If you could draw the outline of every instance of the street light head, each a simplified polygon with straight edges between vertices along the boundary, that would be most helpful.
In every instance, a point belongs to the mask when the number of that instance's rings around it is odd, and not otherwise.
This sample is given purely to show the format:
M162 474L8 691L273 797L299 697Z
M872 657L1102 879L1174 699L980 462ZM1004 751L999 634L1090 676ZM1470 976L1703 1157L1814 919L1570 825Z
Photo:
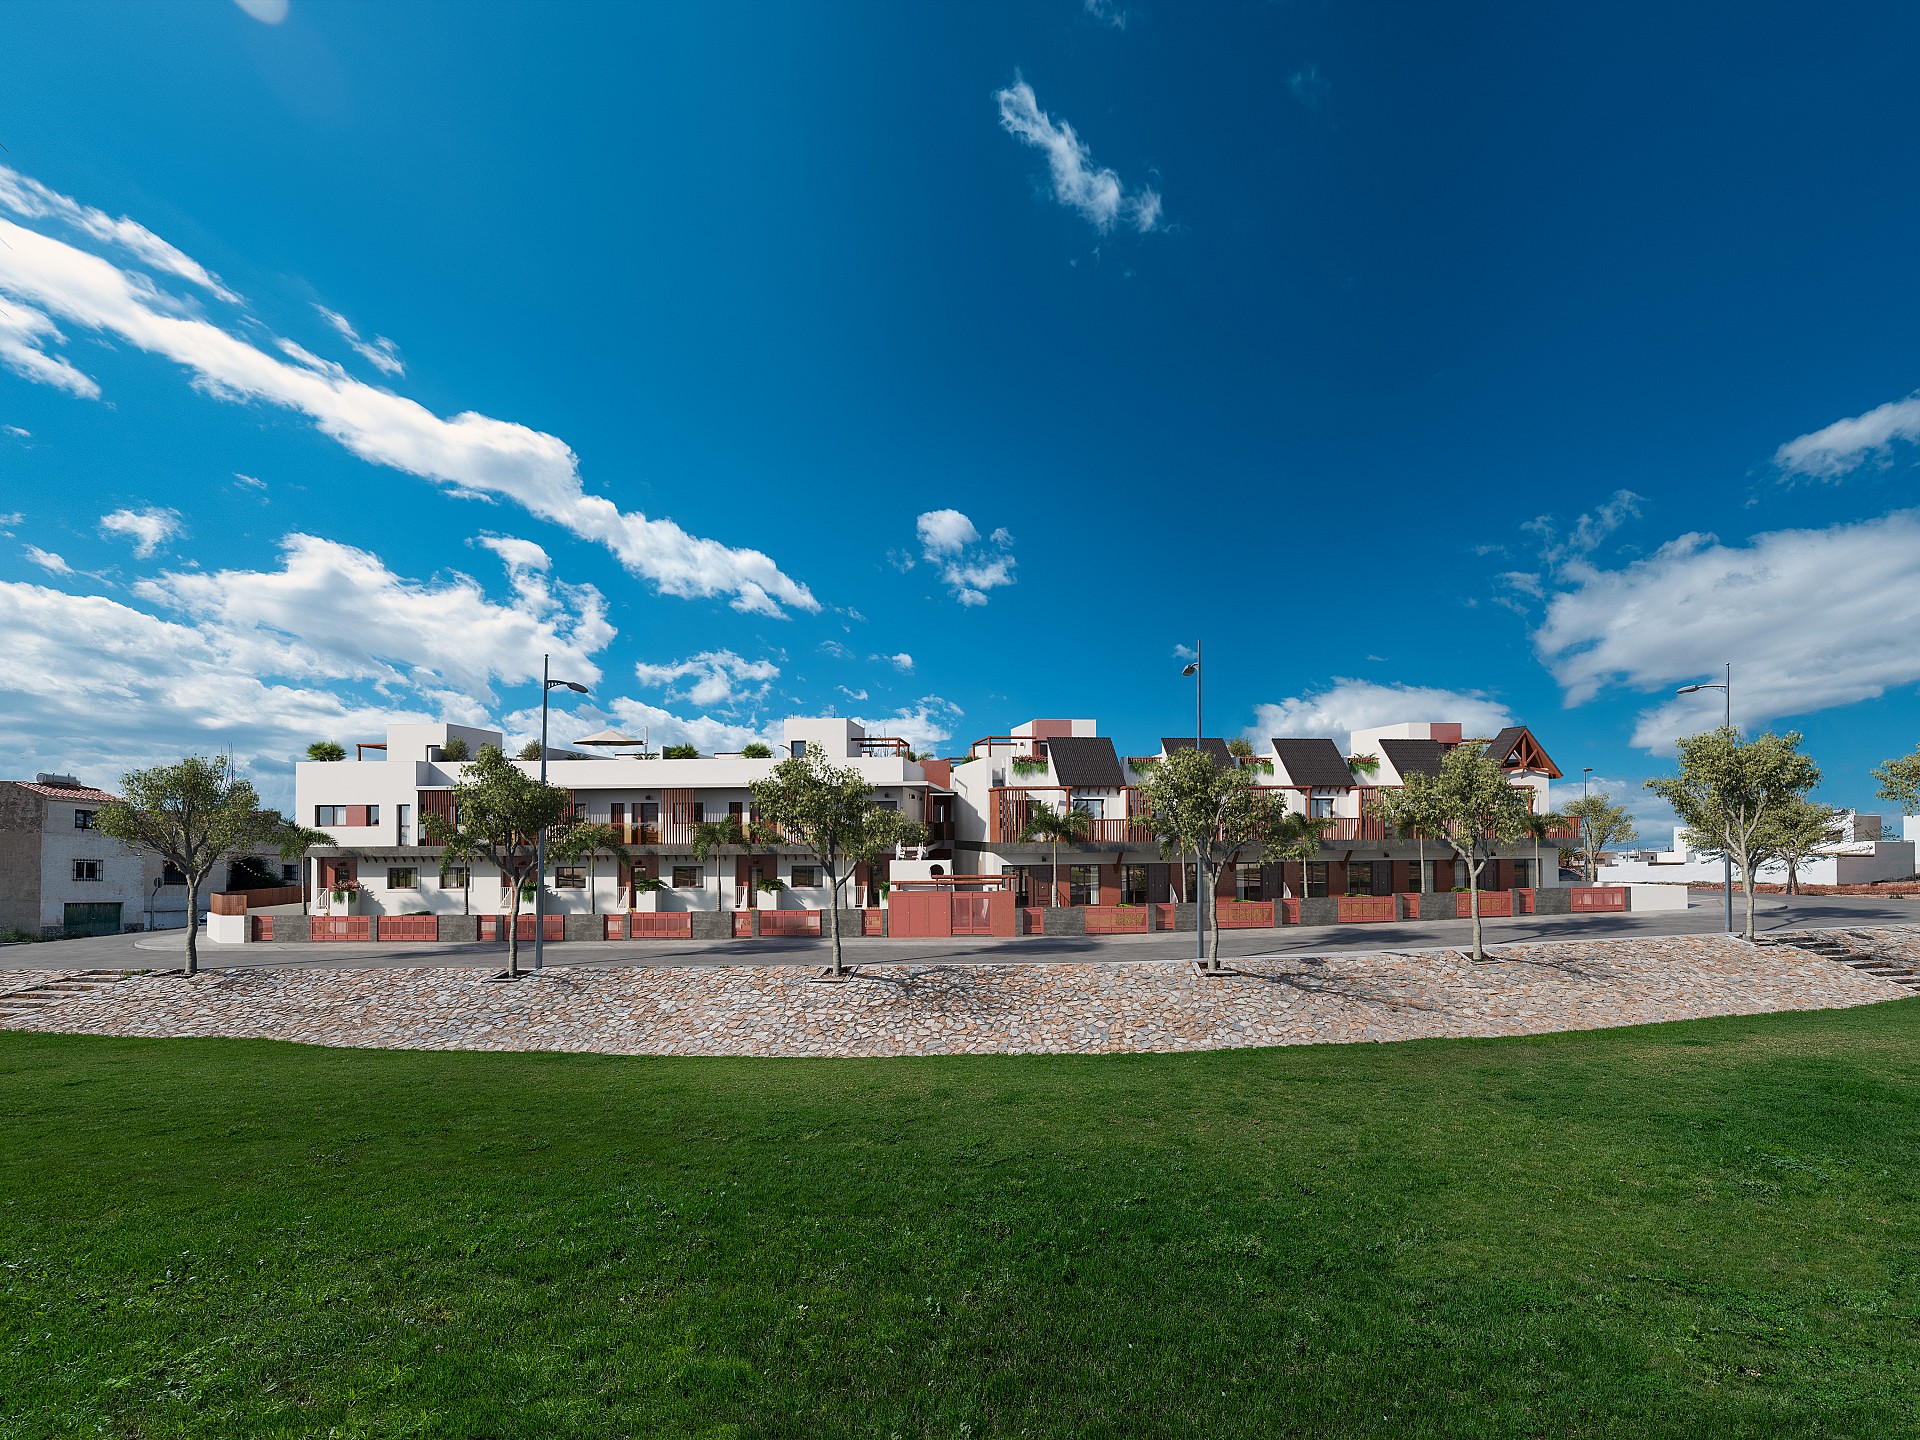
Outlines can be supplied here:
M545 683L548 689L557 688L564 688L584 695L590 693L586 687L577 683L563 680L549 680Z
M1699 684L1695 684L1680 688L1676 691L1676 695L1685 695L1698 692L1706 688Z
M1183 676L1192 677L1198 672L1198 663L1188 663L1181 672Z

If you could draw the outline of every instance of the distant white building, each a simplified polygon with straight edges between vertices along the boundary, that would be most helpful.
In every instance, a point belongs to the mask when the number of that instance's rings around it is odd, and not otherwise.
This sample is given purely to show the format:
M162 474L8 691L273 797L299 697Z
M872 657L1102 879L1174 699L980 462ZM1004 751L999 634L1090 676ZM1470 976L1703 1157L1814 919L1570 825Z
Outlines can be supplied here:
M1917 816L1906 818L1907 839L1895 840L1884 836L1882 817L1843 810L1837 817L1843 836L1798 866L1798 881L1808 885L1860 885L1907 878L1915 874ZM1601 884L1721 882L1724 872L1724 862L1695 848L1685 827L1676 827L1671 850L1644 849L1616 852L1602 861L1598 876ZM1757 884L1784 884L1788 875L1784 862L1761 865L1755 876Z

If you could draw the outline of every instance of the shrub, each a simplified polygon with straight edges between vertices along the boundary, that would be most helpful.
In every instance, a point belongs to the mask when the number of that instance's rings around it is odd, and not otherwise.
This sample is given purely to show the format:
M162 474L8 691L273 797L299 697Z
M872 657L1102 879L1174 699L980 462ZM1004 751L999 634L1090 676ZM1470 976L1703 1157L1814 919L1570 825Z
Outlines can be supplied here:
M662 754L663 758L670 759L685 759L700 758L700 753L696 747L690 744L679 744L664 747Z
M441 750L441 759L448 761L467 761L470 757L470 749L467 741L462 737L450 737Z
M525 743L517 753L517 759L524 761L533 761L542 758L542 745L537 741L531 740Z
M743 758L758 759L772 759L772 751L766 744L759 742L752 742L743 747L741 754Z
M326 762L335 762L342 761L347 757L343 745L330 741L317 741L307 746L306 757L309 761Z

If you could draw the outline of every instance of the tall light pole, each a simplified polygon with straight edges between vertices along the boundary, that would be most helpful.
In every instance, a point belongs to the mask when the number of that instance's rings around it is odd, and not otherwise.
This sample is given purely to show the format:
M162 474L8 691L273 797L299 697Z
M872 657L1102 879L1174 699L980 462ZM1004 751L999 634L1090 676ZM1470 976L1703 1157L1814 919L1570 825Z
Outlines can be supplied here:
M1203 641L1196 641L1195 660L1183 668L1182 675L1195 678L1195 752L1204 757L1203 745L1202 694L1203 678L1202 669ZM1204 912L1206 907L1200 891L1203 878L1199 852L1195 851L1195 892L1193 898L1195 907L1197 960L1204 964L1206 953Z
M1593 767L1583 767L1583 802L1589 797L1590 776L1593 772Z
M543 826L537 839L536 856L536 875L534 957L533 967L536 972L543 970L545 857L547 829ZM544 786L547 781L548 719L548 696L552 688L564 688L583 695L590 693L586 687L570 681L552 679L550 675L550 656L543 655L543 678L540 750L540 782Z
M1725 716L1725 727L1730 732L1734 731L1731 716L1731 666L1729 661L1725 668L1726 677L1724 683L1700 683L1679 688L1675 693L1680 696L1718 688L1724 692L1726 705ZM1723 850L1723 880L1725 919L1725 930L1730 933L1734 929L1730 850Z

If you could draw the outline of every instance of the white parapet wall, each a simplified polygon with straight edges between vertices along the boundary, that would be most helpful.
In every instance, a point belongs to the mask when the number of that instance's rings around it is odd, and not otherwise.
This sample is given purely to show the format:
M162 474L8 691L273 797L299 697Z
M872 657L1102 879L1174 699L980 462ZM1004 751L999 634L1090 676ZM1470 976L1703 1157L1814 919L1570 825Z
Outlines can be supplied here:
M1688 908L1690 896L1688 887L1684 884L1658 883L1629 884L1629 909L1634 912L1653 911L1683 911Z
M210 942L218 944L248 944L251 929L249 915L208 913L207 937Z

